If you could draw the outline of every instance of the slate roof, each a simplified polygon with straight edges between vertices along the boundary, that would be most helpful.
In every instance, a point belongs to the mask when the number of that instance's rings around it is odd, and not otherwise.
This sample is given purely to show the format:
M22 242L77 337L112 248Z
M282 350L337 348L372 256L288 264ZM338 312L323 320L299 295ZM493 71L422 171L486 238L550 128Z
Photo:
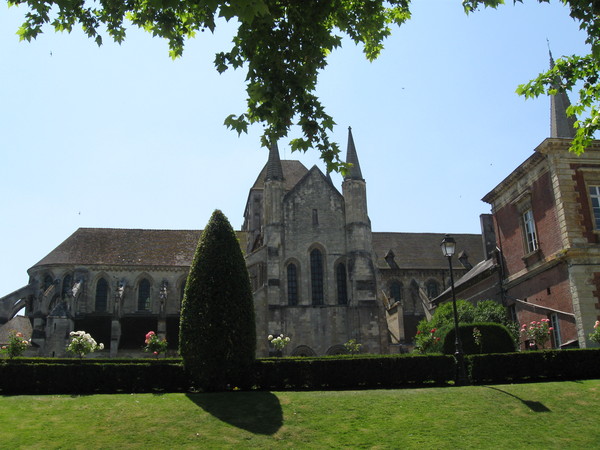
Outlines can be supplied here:
M348 142L347 149L346 162L352 164L351 168L346 175L344 179L363 180L363 178L353 138L350 126L348 129Z
M308 171L308 170L300 161L294 160L280 160L283 172L284 184L284 190L287 191L291 190ZM251 189L264 189L264 183L267 173L268 162L261 171Z
M106 265L129 266L141 265L146 266L162 266L185 267L190 266L202 230L160 230L138 229L84 228L80 228L33 267L58 264L81 265ZM246 247L246 233L237 231L237 235L242 249Z
M13 331L15 331L23 333L25 341L31 339L32 330L32 326L30 321L27 317L21 316L15 316L15 317L0 327L0 344L3 345L8 344L9 338Z
M409 233L373 232L372 237L375 263L377 267L383 269L390 269L385 257L391 249L395 256L394 260L400 269L448 269L448 261L442 254L440 244L446 234L440 233ZM451 234L456 241L456 252L453 258L453 267L458 268L462 267L457 258L461 251L465 251L468 256L468 261L474 265L484 259L482 238L480 234Z
M464 275L454 282L455 291L463 286L468 287L470 281L475 279L486 272L493 273L493 271L497 269L497 265L494 258L490 258L479 262L470 270ZM431 301L436 304L449 298L451 293L451 288L447 287L439 296Z

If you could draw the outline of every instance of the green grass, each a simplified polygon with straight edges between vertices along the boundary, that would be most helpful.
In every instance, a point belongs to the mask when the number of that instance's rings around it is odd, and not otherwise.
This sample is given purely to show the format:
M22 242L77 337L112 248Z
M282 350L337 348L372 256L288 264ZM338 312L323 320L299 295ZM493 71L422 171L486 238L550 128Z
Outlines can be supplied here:
M598 448L600 444L598 416L600 409L600 379L587 381L487 386L392 390L313 392L236 392L205 394L133 394L78 396L0 396L0 448L266 448L427 448L431 449L458 448Z

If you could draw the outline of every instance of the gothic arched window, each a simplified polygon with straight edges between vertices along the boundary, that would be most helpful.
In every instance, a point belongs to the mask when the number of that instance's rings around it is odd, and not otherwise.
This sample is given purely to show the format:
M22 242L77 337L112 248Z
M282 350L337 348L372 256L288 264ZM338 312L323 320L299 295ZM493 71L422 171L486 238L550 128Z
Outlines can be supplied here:
M402 283L396 281L391 284L390 289L390 298L392 302L393 303L402 301L403 286Z
M53 279L51 275L47 274L44 278L43 286L43 290L46 291L53 283Z
M72 288L73 286L72 277L69 273L64 277L63 282L61 295L62 299L72 295Z
M338 304L343 305L348 304L347 286L346 273L346 269L344 264L338 264L336 271L337 293L337 298Z
M150 311L150 282L144 278L139 282L138 291L138 311Z
M310 253L311 282L312 304L315 305L322 305L324 301L323 259L321 251L317 249L313 249Z
M287 265L287 287L288 305L298 305L298 283L297 268L295 264L291 263Z
M426 284L426 290L428 298L431 299L436 298L439 294L439 285L436 281L432 280L429 280Z
M96 286L95 305L95 311L102 312L106 312L108 304L108 283L104 278L100 278L97 282Z

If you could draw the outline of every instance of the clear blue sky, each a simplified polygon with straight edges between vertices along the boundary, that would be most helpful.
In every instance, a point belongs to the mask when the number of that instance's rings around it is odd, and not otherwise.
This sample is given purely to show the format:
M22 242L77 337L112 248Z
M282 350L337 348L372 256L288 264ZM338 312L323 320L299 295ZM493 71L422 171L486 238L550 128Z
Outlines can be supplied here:
M49 30L32 43L20 42L15 34L26 10L12 7L0 6L0 199L0 297L28 283L27 270L80 227L202 229L215 207L222 209L236 229L240 229L247 194L268 154L259 147L260 126L239 137L221 124L228 114L244 112L244 72L218 74L212 67L214 52L227 49L234 29L226 23L213 35L204 33L188 43L183 58L172 62L165 42L132 28L124 45L108 43L99 48L80 32L59 35ZM555 56L586 52L585 37L560 3L541 5L533 1L465 15L459 0L414 0L412 19L389 38L382 56L373 63L366 62L359 48L346 41L344 47L333 53L319 83L319 95L338 124L333 135L346 151L347 127L351 125L366 185L373 231L479 233L479 215L490 210L480 199L525 159L549 133L549 99L525 100L514 94L515 88L548 67L547 37ZM315 153L290 155L288 142L280 142L281 158L301 160L307 167L322 166ZM334 182L339 188L342 177L334 175Z

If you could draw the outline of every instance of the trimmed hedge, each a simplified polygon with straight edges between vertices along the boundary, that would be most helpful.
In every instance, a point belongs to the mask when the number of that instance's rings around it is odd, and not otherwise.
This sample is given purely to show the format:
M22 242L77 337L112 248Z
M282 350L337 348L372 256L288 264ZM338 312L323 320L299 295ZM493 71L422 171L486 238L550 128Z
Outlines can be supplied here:
M461 339L464 354L475 354L506 353L515 351L515 347L514 342L508 329L503 324L488 322L490 323L481 323L459 324L459 332ZM444 335L443 342L443 353L448 354L455 354L455 332L453 327ZM478 328L481 333L481 346L476 344L473 335L473 328Z
M521 352L502 354L472 355L466 356L470 378L473 384L494 383L505 383L531 381L569 380L600 378L600 349L574 349L570 350L549 350Z
M192 382L180 359L175 358L155 360L147 359L129 360L17 358L12 360L0 360L0 395L23 394L73 394L165 392L185 392L190 390ZM355 355L317 358L270 358L257 360L254 366L254 390L321 390L414 387L448 384L455 377L454 357L446 355ZM576 349L572 350L537 351L500 354L467 355L465 359L472 384L483 384L600 378L600 349Z
M228 384L244 385L250 379L255 358L256 342L256 332L253 296L246 264L236 235L228 220L221 211L215 210L202 234L196 250L187 280L181 308L179 342L179 350L186 368L194 379L196 385L205 390L224 390Z
M442 355L394 356L363 357L359 356L320 358L301 358L265 359L257 361L255 382L258 389L267 390L306 389L356 389L393 387L430 384L444 384L454 379L454 358Z
M165 360L123 360L118 362L93 360L62 359L56 362L49 359L27 359L23 358L0 363L0 391L1 395L12 394L91 394L95 393L172 392L187 391L189 384L188 378L184 371L181 361Z
M148 360L93 360L63 359L54 361L50 359L20 358L0 362L0 394L78 394L136 392L177 392L188 391L194 383L179 359ZM308 389L318 390L327 389L356 389L443 384L452 380L454 375L454 359L450 356L439 355L417 356L390 356L303 358L276 358L257 360L254 365L254 389L263 390Z

